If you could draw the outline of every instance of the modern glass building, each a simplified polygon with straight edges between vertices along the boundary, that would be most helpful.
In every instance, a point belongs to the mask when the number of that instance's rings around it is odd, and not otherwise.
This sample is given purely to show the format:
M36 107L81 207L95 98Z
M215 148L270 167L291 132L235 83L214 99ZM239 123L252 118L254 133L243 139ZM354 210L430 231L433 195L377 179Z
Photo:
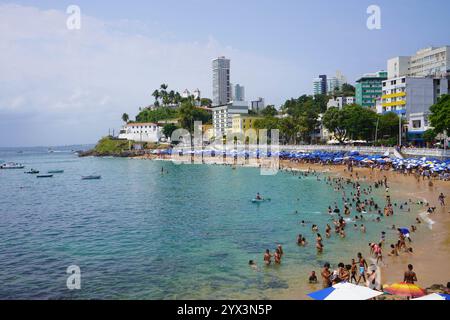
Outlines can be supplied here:
M314 79L313 82L313 93L314 95L323 94L327 94L328 83L327 82L327 76L325 75L319 75L319 77Z
M387 80L387 71L379 71L379 72L368 74L366 74L362 77L356 81L356 103L364 107L371 108L376 108L376 101L381 98L383 89L382 82Z

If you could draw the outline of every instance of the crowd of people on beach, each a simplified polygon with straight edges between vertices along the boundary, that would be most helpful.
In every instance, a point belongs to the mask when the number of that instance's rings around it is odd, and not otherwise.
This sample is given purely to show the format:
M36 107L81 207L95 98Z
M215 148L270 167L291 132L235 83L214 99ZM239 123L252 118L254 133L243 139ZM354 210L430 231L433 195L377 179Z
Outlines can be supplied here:
M429 214L434 213L436 208L423 201L413 202L410 198L408 201L396 202L391 199L388 180L386 176L363 187L359 181L358 173L353 173L353 167L349 164L348 171L351 178L324 176L312 169L305 171L289 171L294 175L301 177L315 176L318 181L323 181L337 193L341 194L343 206L342 210L336 202L328 206L327 211L331 218L331 222L321 227L309 221L301 220L300 225L304 227L311 224L311 232L315 239L315 246L318 255L324 252L326 240L332 238L334 234L342 239L346 238L346 232L354 232L367 233L366 222L372 222L379 223L400 212L409 213L413 205L424 207ZM340 282L348 282L358 284L362 283L374 290L382 290L379 267L385 266L384 257L384 251L388 252L387 256L396 258L401 255L413 255L412 241L411 234L416 232L423 222L418 216L409 228L399 228L393 224L389 231L397 233L398 238L396 242L387 244L386 233L387 229L381 232L379 240L368 243L368 251L371 258L369 264L360 251L348 264L339 261L336 269L332 270L330 263L325 263L320 274L324 288L332 286ZM272 265L272 256L276 265L281 264L283 253L282 245L278 245L273 255L268 248L264 255L264 262L266 266ZM403 280L408 283L413 283L417 281L417 277L413 271L413 266L409 265ZM375 190L382 188L385 193L385 203L382 205L376 202L372 194ZM308 243L306 233L297 235L296 244L300 247L306 247ZM318 283L316 271L312 271L308 280L310 284ZM445 196L442 192L438 197L439 204L445 207ZM322 236L320 230L325 232L325 240ZM354 228L349 228L350 224Z
M426 179L430 181L435 179L436 180L450 181L450 169L448 166L444 169L438 171L433 169L433 167L416 165L412 166L407 164L395 166L390 162L385 162L377 163L373 161L366 161L344 160L340 162L335 162L329 159L325 160L318 158L291 158L281 157L282 160L286 160L293 164L299 164L308 165L315 164L323 166L340 165L346 167L349 172L353 172L353 167L364 168L368 168L373 172L374 170L385 171L392 171L405 176L414 176L418 181Z

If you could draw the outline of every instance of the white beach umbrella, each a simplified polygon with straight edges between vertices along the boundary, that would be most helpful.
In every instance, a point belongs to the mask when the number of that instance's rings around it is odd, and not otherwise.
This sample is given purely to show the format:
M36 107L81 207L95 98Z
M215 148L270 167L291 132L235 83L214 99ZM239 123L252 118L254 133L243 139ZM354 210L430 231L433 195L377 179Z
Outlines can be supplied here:
M382 292L376 291L366 287L360 286L346 282L344 283L339 283L329 288L324 289L307 295L316 300L367 300L383 294Z
M435 293L433 293L419 298L413 299L411 300L444 300L448 300L450 296L448 295L443 295Z

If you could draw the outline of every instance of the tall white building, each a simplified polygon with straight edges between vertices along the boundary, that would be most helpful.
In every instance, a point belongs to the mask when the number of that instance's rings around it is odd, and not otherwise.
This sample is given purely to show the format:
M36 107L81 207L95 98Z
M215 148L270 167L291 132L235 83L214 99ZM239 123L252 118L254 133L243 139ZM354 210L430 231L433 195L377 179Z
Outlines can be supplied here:
M218 106L225 105L232 100L231 88L230 79L230 60L222 56L218 58L213 60L212 64L213 74L213 106Z
M450 76L450 46L443 46L441 47L430 47L417 51L415 55L411 56L406 56L396 57L388 60L387 64L388 68L388 78L394 78L403 76L416 77L445 77Z

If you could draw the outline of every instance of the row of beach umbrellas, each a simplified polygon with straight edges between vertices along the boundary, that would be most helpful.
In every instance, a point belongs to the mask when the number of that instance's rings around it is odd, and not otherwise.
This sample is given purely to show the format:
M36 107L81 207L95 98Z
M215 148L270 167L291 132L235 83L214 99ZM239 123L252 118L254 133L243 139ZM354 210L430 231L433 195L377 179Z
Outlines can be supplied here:
M413 298L413 300L450 300L450 295L433 293L434 294L427 295L425 290L413 284L403 283L398 283L383 287L384 292L374 290L364 286L360 286L346 282L336 284L331 287L327 288L308 294L309 297L316 300L365 300L372 299L385 293L397 296Z
M442 160L435 158L429 158L425 157L419 158L408 158L404 159L396 158L390 158L388 154L378 155L363 155L356 151L348 152L326 152L322 151L310 152L295 152L281 151L273 152L269 151L267 152L259 150L251 151L240 151L234 150L230 151L204 150L185 150L181 153L185 155L202 155L209 156L213 154L218 156L223 155L233 157L280 157L286 159L294 159L318 161L338 164L347 161L352 161L359 162L363 164L391 164L395 170L420 168L434 172L450 171L450 159ZM171 149L159 150L153 152L157 154L169 155L175 152Z

